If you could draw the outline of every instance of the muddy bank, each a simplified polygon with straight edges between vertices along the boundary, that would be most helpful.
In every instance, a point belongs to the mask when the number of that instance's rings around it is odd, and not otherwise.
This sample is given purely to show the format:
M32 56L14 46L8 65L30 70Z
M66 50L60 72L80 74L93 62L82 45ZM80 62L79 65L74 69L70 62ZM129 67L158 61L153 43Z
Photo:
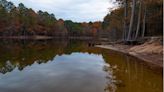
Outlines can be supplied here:
M158 70L163 71L163 46L160 41L161 40L150 40L144 43L145 44L131 46L129 45L118 44L108 45L96 45L96 47L98 47L112 50L124 53L128 55L130 55L141 60L146 65L150 68Z

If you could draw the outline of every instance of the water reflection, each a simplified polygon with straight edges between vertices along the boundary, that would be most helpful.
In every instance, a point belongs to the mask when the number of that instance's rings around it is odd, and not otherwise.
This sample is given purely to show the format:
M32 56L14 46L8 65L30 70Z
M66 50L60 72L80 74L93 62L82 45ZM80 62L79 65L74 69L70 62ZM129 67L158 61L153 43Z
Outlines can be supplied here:
M90 47L89 46L86 41L56 41L52 40L44 41L36 41L14 40L5 40L0 42L0 88L2 92L62 92L162 92L162 75L153 73L150 69L145 68L143 64L138 63L138 60L128 56L116 52L98 48Z
M135 58L119 53L113 51L109 51L103 50L103 57L107 63L108 63L115 68L112 69L113 73L114 76L115 74L117 81L115 84L116 84L117 88L116 92L162 92L163 88L162 78L163 78L162 74L158 74L151 70L147 68L146 67L145 65Z
M0 69L1 73L4 73L9 72L13 69L10 68L13 68L17 66L20 69L18 70L22 70L25 67L31 65L36 61L39 63L45 63L50 60L51 60L57 55L61 55L66 54L68 55L72 53L72 52L76 52L89 53L89 54L93 53L100 54L98 50L94 50L92 46L90 49L86 48L88 45L84 42L70 41L68 44L68 41L51 41L53 40L45 41L28 41L14 40L8 41L8 40L1 43L0 44L0 64ZM12 65L12 67L9 66ZM10 71L7 70L9 69Z
M60 55L55 56L52 60L47 61L47 63L37 64L39 63L35 62L30 66L28 66L21 71L19 71L17 67L11 72L4 75L1 75L0 89L4 92L14 92L12 91L21 92L55 92L53 91L62 92L103 92L105 86L107 85L105 77L107 76L107 73L103 72L102 69L105 64L105 63L101 55L90 54L86 53L73 53L69 55L64 55L58 56ZM116 85L111 82L110 85Z

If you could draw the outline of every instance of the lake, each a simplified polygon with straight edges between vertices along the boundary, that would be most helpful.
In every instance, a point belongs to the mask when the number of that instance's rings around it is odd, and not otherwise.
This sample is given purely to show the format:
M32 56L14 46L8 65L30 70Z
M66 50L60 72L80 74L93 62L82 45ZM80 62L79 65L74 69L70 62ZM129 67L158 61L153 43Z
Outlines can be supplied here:
M162 77L163 77L161 73L157 73L152 70L148 68L138 60L135 58L113 51L89 46L87 41L82 41L70 40L66 41L62 40L28 40L4 40L0 40L0 92L163 92L163 81Z

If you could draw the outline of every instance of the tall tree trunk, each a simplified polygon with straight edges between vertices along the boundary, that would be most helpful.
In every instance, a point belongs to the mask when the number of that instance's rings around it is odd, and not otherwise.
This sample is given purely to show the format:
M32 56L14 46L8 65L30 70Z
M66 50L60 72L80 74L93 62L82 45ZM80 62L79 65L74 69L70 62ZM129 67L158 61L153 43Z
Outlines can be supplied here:
M135 41L138 37L138 35L140 28L141 16L142 8L142 0L140 0L139 8L138 19L137 28L135 36Z
M147 10L146 9L146 5L144 8L144 16L143 21L143 25L142 38L143 38L145 34L145 30L146 22L146 14Z
M136 0L133 0L132 2L132 6L131 17L129 29L128 34L127 40L133 40L131 38L133 27L135 15L135 10L136 4Z
M128 4L127 0L125 0L124 3L125 10L124 11L124 26L123 39L125 41L127 37L127 33L128 29L127 23L128 11Z

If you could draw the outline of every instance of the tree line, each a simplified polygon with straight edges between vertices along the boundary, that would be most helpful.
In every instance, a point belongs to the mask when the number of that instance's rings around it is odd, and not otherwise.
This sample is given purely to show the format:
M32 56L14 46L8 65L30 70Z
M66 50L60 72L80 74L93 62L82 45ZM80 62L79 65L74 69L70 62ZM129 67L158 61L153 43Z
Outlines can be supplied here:
M20 3L17 8L12 2L9 2L5 0L0 0L0 36L31 36L38 35L49 36L58 37L77 36L92 36L90 37L96 36L96 34L101 28L101 22L97 21L98 22L93 22L85 23L87 22L80 23L74 22L70 20L56 19L55 15L54 14L50 14L47 12L42 11L40 10L36 12L32 9L31 8L27 8L24 4Z

